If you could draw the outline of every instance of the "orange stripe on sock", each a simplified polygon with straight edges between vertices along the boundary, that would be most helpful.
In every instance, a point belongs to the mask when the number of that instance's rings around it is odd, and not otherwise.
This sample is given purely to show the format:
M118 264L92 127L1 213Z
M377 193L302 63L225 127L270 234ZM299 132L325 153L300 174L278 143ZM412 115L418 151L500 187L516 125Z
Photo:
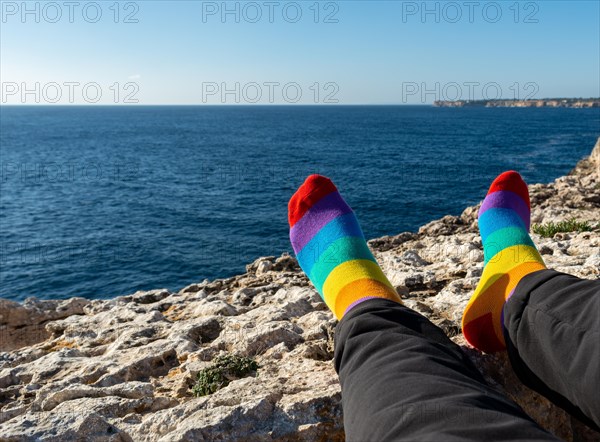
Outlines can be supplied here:
M328 305L338 319L341 319L347 308L354 302L361 298L368 297L376 297L388 299L396 302L401 303L401 299L397 293L387 285L373 279L367 278L353 281L345 285L339 292L335 300L335 305Z
M346 261L340 264L331 271L324 282L322 289L322 293L326 303L329 305L335 305L335 299L343 287L354 281L364 279L371 279L376 280L388 286L393 290L393 287L381 270L377 263L369 259L357 259Z
M526 275L535 271L546 268L543 263L533 262L525 262L514 267L507 272L494 277L492 283L488 285L481 291L473 296L465 309L462 320L462 327L465 331L467 324L487 314L491 313L491 323L493 327L493 331L499 341L504 345L504 338L501 323L501 315L505 300L521 279ZM476 347L487 352L497 351L496 349ZM465 335L471 344L469 337Z

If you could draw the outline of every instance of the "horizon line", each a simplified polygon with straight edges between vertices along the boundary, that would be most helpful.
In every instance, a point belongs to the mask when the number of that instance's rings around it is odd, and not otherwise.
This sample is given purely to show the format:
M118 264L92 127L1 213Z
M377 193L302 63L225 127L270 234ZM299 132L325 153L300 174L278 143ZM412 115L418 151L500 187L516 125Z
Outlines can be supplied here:
M187 107L333 107L356 106L402 106L437 107L434 102L430 103L333 103L329 104L317 103L211 103L149 103L115 103L111 104L99 103L0 103L0 108L5 107L140 107L149 106L158 107L162 106ZM461 100L435 100L438 102L450 102L505 101L533 101L556 100L563 100L567 99L572 100L600 100L600 97L597 98L593 97L588 98L576 97L560 97L556 98L543 98L522 100L518 99Z

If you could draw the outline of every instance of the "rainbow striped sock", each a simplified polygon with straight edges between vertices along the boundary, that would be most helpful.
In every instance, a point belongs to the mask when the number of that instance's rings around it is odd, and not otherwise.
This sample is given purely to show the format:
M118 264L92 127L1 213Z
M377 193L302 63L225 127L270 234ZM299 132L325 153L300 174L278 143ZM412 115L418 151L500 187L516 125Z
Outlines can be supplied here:
M502 313L505 302L511 295L518 282L527 274L546 268L542 259L528 233L530 225L530 202L527 186L518 173L513 171L507 171L498 176L492 184L480 208L478 222L484 250L484 269L479 283L463 314L462 323L463 334L469 343L480 350L488 353L505 350L505 343L502 328Z
M328 178L318 175L310 175L293 196L288 205L288 213L290 228L290 239L300 265L335 316L340 320L348 310L364 300L374 298L386 298L400 303L401 301L395 290L381 270L366 243L364 236L352 209L346 204L334 185Z

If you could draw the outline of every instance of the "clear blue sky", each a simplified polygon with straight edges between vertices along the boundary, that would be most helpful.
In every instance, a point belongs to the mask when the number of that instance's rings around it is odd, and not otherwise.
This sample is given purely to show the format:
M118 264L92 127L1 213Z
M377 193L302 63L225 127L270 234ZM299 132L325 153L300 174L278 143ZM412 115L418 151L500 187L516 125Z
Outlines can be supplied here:
M293 103L301 91L298 103L383 104L408 104L431 103L434 99L481 98L485 90L487 98L591 97L600 97L600 1L479 2L427 2L429 13L423 16L423 2L371 1L304 2L227 2L229 10L239 9L238 24L235 12L222 17L222 2L180 1L146 1L128 2L98 1L102 15L96 22L97 8L90 2L78 2L72 9L63 2L26 2L30 12L23 16L21 1L2 3L0 76L4 103L67 102L70 94L75 103L95 103L98 89L102 94L99 104L119 103L136 100L141 104L176 104ZM40 90L23 96L23 88L36 89ZM223 87L235 91L223 96ZM298 10L303 15L296 21Z

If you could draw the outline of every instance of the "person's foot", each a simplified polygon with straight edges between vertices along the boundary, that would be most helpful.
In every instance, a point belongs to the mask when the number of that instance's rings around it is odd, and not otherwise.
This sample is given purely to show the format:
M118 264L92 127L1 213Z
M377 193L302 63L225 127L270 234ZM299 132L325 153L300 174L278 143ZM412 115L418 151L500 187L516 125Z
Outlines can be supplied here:
M345 202L334 185L328 178L318 175L310 175L292 197L288 206L288 216L290 227L290 239L299 264L336 317L340 320L347 311L362 301L373 298L385 298L401 303L399 296L378 265L367 245L364 236L352 209Z
M504 351L505 345L502 327L502 313L505 302L511 295L518 282L527 274L546 268L542 259L528 233L530 225L530 202L527 186L518 173L513 171L508 171L503 173L494 180L480 209L478 221L484 252L484 269L479 283L463 314L462 321L463 334L469 343L480 350L487 352Z

